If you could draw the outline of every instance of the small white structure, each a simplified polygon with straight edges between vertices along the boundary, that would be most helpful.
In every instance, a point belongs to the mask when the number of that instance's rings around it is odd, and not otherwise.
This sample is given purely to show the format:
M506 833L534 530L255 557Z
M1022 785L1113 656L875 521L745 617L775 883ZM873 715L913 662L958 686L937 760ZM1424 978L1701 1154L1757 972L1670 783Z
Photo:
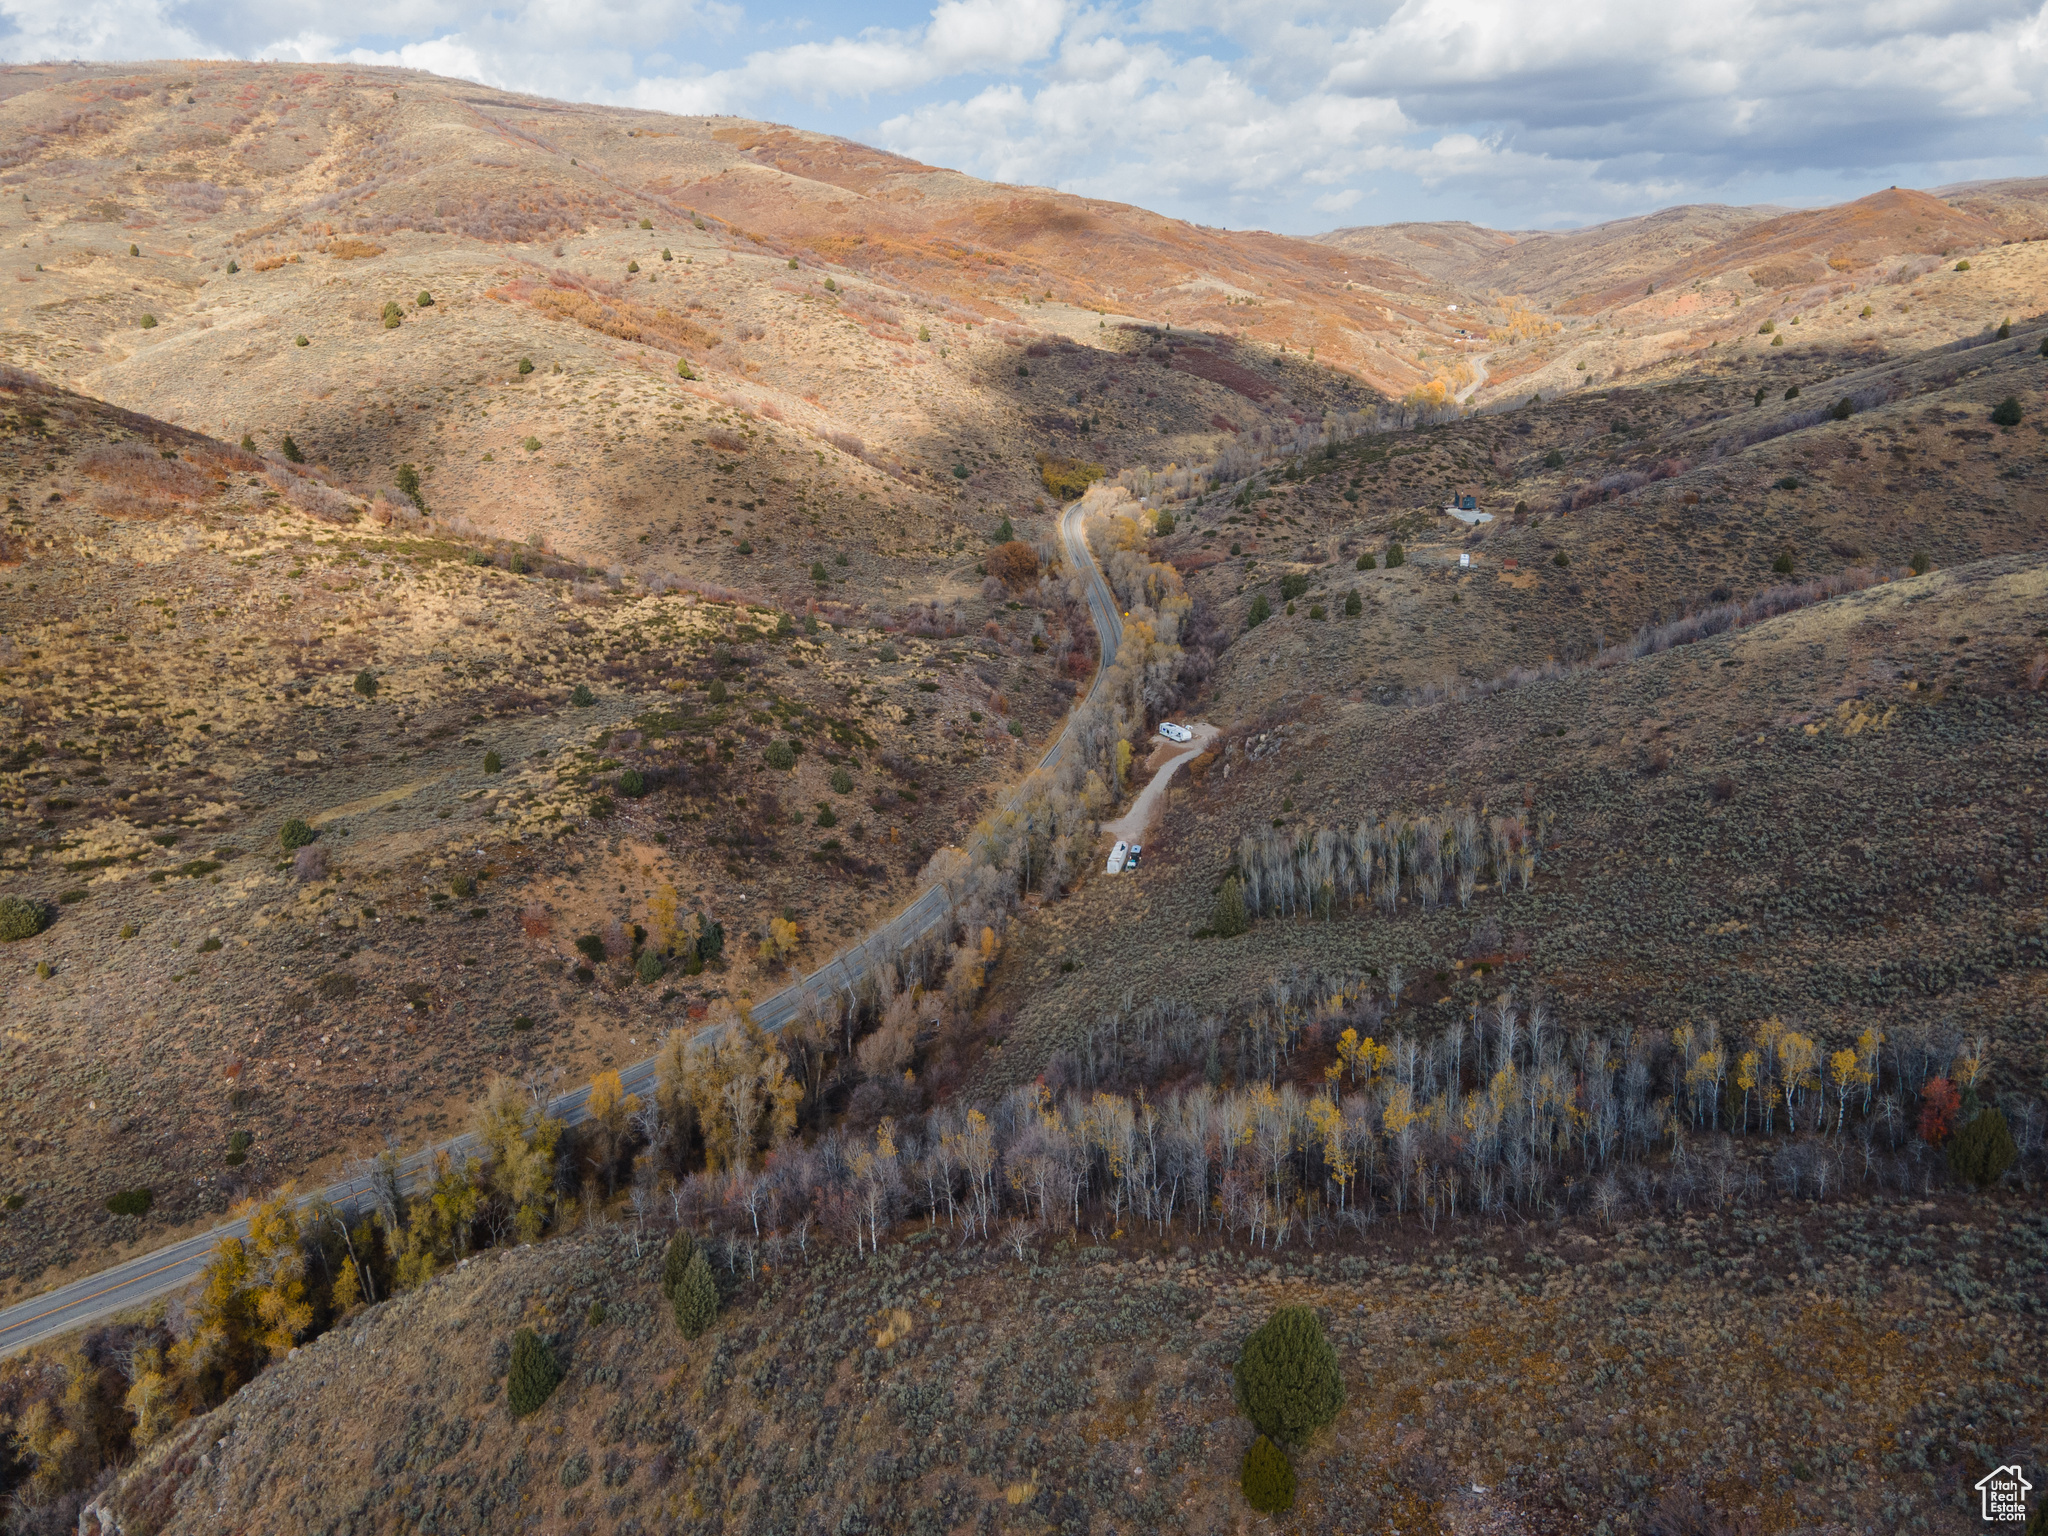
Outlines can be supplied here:
M1467 552L1461 552L1459 556L1459 563L1461 568L1469 568L1471 565L1471 555Z
M1106 873L1112 875L1122 873L1129 851L1129 844L1123 840L1117 840L1107 860Z

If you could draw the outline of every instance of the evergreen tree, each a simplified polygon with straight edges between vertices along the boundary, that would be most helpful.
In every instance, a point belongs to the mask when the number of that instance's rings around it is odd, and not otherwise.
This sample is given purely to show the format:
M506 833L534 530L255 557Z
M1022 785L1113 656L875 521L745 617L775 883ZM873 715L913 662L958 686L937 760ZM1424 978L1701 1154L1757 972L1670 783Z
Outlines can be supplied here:
M676 1295L696 1250L694 1239L687 1231L677 1230L666 1250L660 1288L662 1295L673 1307Z
M514 1336L508 1386L508 1404L515 1418L528 1416L542 1406L561 1380L561 1371L548 1347L532 1329L522 1328Z
M1238 1409L1266 1435L1283 1444L1301 1444L1314 1431L1332 1421L1345 1403L1345 1390L1335 1355L1314 1312L1305 1306L1283 1306L1247 1339L1234 1373L1234 1393Z
M1952 1136L1947 1147L1949 1166L1956 1177L1984 1189L1994 1184L2018 1157L2017 1148L2003 1113L1995 1108L1983 1110Z
M1256 595L1248 613L1247 627L1254 627L1266 621L1271 615L1271 604L1265 593L1262 592Z
M1229 937L1239 935L1246 931L1248 923L1241 885L1235 877L1227 877L1217 896L1211 927L1218 936Z
M716 1285L703 1252L697 1249L691 1255L673 1295L672 1304L677 1324L684 1337L693 1340L701 1336L716 1320L718 1308Z

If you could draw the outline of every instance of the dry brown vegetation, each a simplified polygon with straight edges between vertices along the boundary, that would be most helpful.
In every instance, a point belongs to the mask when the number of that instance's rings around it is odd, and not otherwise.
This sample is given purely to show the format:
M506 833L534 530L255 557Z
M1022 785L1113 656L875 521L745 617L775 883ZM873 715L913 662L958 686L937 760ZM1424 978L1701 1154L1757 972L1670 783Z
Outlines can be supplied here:
M997 724L971 724L994 690L1031 737L1046 733L1068 704L1061 670L1075 638L1063 596L1012 610L972 594L903 619L813 602L792 613L596 571L555 554L430 526L396 490L381 506L212 440L13 375L0 384L13 526L23 556L0 591L11 621L0 651L8 821L0 842L0 884L61 914L41 935L11 948L6 1072L15 1107L0 1233L0 1291L22 1295L55 1274L218 1215L244 1190L323 1172L395 1135L413 1143L458 1120L482 1070L576 1074L652 1053L654 1035L728 997L764 996L899 904L929 856L1016 767L1023 748ZM637 983L630 952L591 968L572 944L611 925L650 930L662 892L733 934L730 953L707 972ZM771 967L754 954L771 918L791 924L793 951ZM157 1192L147 1217L110 1217L107 1195L145 1185ZM320 836L295 854L278 833L296 817ZM805 748L787 772L763 761L775 740ZM254 1137L247 1156L223 1162L236 1131Z
M514 1518L537 1529L801 1530L811 1521L914 1532L1121 1529L1222 1532L1252 1528L1233 1484L1250 1429L1232 1410L1227 1369L1245 1335L1282 1303L1317 1308L1340 1352L1349 1406L1302 1456L1303 1500L1272 1529L1442 1533L1616 1530L1810 1532L1963 1530L1976 1516L1968 1468L2037 1441L2042 1428L2026 1375L2044 1341L2024 1288L2042 1272L2040 1219L1933 1203L1843 1203L1806 1211L1736 1208L1629 1222L1610 1234L1566 1226L1380 1234L1367 1255L1295 1252L1276 1260L1222 1251L981 1246L923 1230L869 1260L784 1240L770 1257L713 1246L726 1309L713 1333L685 1343L656 1291L662 1243L627 1229L484 1258L335 1329L217 1411L174 1432L99 1501L123 1529L214 1530L225 1513L241 1523L495 1530ZM503 1403L506 1343L522 1324L550 1338L568 1379L532 1420L511 1421Z

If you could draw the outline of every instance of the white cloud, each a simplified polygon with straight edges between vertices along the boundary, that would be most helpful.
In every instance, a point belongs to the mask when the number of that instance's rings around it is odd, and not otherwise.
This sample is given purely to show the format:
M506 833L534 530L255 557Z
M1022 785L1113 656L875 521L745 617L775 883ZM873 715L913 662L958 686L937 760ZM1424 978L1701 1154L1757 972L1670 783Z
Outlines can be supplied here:
M1313 200L1310 206L1318 212L1333 215L1340 215L1356 205L1362 195L1357 189L1352 188L1338 192L1324 195Z
M175 8L156 0L87 0L81 4L50 4L45 0L0 0L0 61L25 62L54 59L105 59L216 56L221 53L168 14Z
M1014 70L1044 57L1056 44L1067 18L1066 0L944 0L921 29L874 29L820 43L804 42L751 54L739 67L698 76L641 81L629 94L633 104L689 112L711 112L756 108L763 102L787 97L818 106L840 96L868 100L879 94L900 93L951 77Z

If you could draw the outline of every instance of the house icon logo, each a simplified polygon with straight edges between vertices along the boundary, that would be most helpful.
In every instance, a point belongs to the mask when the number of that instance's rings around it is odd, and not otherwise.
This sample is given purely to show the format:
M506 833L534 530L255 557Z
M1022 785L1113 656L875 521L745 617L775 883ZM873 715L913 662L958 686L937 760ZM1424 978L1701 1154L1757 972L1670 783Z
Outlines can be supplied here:
M1996 1468L1976 1483L1975 1487L1980 1494L1983 1520L1990 1523L2024 1524L2028 1519L2027 1496L2033 1485L2025 1479L2020 1465L2012 1464Z

